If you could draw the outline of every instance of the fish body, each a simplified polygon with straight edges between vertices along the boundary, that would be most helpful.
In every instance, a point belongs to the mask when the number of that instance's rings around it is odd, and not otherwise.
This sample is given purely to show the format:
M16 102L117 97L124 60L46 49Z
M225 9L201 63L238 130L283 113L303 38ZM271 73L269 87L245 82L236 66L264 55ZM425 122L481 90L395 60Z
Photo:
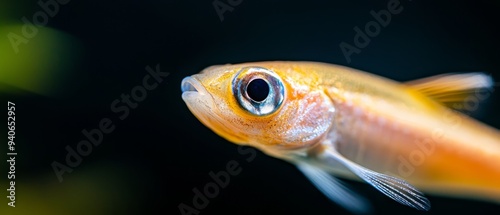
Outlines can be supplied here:
M272 156L292 162L328 197L353 212L361 212L370 207L348 189L338 184L334 176L338 176L365 181L389 197L403 204L422 210L429 210L430 204L420 191L437 194L481 198L500 203L500 133L496 129L489 127L443 105L452 104L464 107L466 101L483 99L488 95L473 89L492 87L492 80L483 74L457 74L436 77L408 83L401 83L344 66L312 62L259 62L209 67L199 74L185 78L182 83L183 99L194 115L215 132L233 143L253 146ZM334 194L340 192L352 197L348 202ZM268 87L259 83L257 79L264 80ZM261 101L260 90L267 97Z
M476 190L478 196L486 195L500 202L500 136L498 131L475 121L464 115L445 107L406 85L343 67L337 67L335 71L328 70L329 66L322 65L315 69L321 78L326 89L336 108L336 114L333 132L338 136L339 152L355 162L378 172L388 172L403 178L425 191L432 192L439 192L443 194L460 193L473 196Z

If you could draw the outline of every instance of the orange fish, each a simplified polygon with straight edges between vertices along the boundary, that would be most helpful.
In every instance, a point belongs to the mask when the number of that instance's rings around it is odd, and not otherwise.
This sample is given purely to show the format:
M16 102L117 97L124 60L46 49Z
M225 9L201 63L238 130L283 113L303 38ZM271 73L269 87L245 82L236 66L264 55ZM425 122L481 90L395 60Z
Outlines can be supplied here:
M433 194L480 198L500 203L500 132L476 121L450 108L466 110L475 108L474 104L488 96L493 86L492 78L482 73L447 74L405 83L400 83L347 67L315 62L258 62L232 65L225 65L208 67L199 74L187 77L182 82L182 97L190 110L202 123L224 138L237 144L254 146L267 154L294 163L313 184L329 198L355 214L370 211L370 204L339 181L335 176L365 181L387 196L402 204L421 210L430 210L430 201L418 190Z

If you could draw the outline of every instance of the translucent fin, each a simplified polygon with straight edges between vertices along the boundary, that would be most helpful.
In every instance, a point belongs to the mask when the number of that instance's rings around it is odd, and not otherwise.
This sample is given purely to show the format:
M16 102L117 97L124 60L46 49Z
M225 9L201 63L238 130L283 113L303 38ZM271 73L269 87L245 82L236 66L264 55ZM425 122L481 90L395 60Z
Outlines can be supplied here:
M323 170L317 167L305 163L297 164L298 169L325 195L332 201L338 204L343 207L347 210L353 213L358 214L368 214L371 210L371 206L367 200L353 192L340 181Z
M369 170L351 161L344 157L335 150L331 149L326 151L327 158L333 159L341 163L346 167L365 181L387 196L396 201L400 203L414 208L420 210L426 211L430 209L430 203L428 199L419 191L411 185L405 181L401 179Z
M478 97L476 94L482 90L491 90L494 84L492 78L488 75L478 72L472 72L474 73L454 74L447 74L435 76L404 83L432 99L448 107L459 110L464 108L463 102L464 103L468 97L472 95Z

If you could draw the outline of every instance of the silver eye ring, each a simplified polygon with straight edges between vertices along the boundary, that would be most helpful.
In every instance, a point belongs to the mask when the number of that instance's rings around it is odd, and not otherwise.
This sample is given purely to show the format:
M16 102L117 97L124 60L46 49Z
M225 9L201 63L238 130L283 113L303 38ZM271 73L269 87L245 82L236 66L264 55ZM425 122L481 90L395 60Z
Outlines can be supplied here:
M285 91L283 83L279 76L276 75L273 71L260 67L244 67L235 76L232 82L232 87L233 93L240 106L253 115L262 116L272 114L280 108L283 102L285 95Z

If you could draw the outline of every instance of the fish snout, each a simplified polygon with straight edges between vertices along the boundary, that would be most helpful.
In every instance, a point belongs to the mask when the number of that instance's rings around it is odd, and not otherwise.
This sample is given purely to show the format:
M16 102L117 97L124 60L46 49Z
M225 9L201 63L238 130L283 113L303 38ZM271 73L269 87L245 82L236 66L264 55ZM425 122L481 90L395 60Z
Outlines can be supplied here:
M208 110L205 109L212 109L215 107L212 95L208 91L202 84L197 77L199 75L193 75L184 78L181 82L182 99L186 102L186 104L190 107L191 111L200 112L196 114L200 114Z
M181 89L183 93L195 93L208 94L207 90L205 88L194 76L189 76L184 78L181 83Z

